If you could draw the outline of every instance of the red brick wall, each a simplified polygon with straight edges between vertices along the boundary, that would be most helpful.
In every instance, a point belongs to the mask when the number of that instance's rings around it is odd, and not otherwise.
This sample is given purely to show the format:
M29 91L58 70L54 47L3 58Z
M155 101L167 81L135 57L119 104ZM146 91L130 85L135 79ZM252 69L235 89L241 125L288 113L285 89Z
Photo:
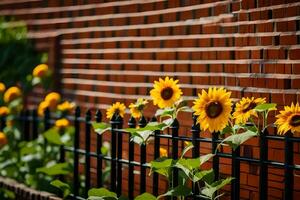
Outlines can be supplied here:
M30 35L39 45L46 44L54 38L59 38L60 42L61 59L55 67L61 67L60 73L63 93L66 97L71 98L84 107L105 108L114 101L122 101L128 104L137 98L147 95L152 86L152 82L160 77L167 76L173 76L179 79L186 98L193 99L201 89L214 85L223 86L231 90L234 98L245 96L266 97L268 101L276 102L280 110L284 105L299 101L300 87L300 14L300 3L296 0L228 0L223 1L209 0L168 0L152 0L112 1L78 0L53 1L41 0L1 0L0 5L0 15L11 15L23 20L28 24ZM258 186L259 166L242 163L241 184L241 198L246 199L258 199ZM269 199L282 199L283 179L283 170L269 169ZM283 158L282 143L271 142L270 147L269 159L281 161ZM242 153L255 157L259 157L258 141L252 140L242 147ZM230 172L229 162L221 159L223 173ZM295 196L300 194L300 179L295 176ZM190 127L190 120L181 120L180 124ZM300 164L299 154L295 155L295 163ZM153 112L153 106L146 113L149 117ZM295 151L299 152L299 145L295 145Z

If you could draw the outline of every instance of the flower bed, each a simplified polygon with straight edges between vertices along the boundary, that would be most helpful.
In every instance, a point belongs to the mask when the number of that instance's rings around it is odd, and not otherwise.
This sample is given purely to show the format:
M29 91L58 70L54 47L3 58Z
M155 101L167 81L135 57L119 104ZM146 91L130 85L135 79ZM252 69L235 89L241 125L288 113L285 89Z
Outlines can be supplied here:
M1 177L0 178L0 188L4 188L14 193L15 197L15 199L28 200L60 200L62 199L53 194L46 192L34 190L35 189L30 188L23 184L19 183L12 179Z

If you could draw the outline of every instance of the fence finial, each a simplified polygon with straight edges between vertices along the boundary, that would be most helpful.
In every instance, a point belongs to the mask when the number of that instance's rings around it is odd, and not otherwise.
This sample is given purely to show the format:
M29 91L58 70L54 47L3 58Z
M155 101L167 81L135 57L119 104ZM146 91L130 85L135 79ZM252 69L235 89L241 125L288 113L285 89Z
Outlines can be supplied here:
M145 117L143 116L142 116L139 121L139 123L138 123L141 128L145 127L147 123L147 121Z
M95 116L95 117L96 122L101 122L102 120L102 114L100 110L101 109L97 109Z
M128 126L131 128L135 128L136 126L136 122L135 118L131 116L128 122Z
M79 117L80 115L80 113L81 111L79 106L78 105L75 109L75 116Z

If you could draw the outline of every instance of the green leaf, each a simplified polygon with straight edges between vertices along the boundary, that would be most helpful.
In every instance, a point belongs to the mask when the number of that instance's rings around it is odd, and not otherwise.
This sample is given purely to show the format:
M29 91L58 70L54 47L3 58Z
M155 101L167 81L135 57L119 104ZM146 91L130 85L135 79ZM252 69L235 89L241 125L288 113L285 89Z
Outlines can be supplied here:
M180 159L177 161L175 166L180 168L180 166L183 166L189 169L190 170L196 169L200 167L200 158L193 158L187 159L184 158Z
M172 117L175 111L175 109L173 108L167 108L165 109L158 109L155 114L156 118L158 116L163 117L168 116Z
M76 134L75 133L75 127L73 126L68 126L65 130L65 134L72 135Z
M104 198L109 197L115 199L117 199L117 194L108 190L105 188L93 188L89 190L88 193L89 198L90 196L97 197L102 197Z
M154 172L158 173L169 178L171 171L171 167L175 166L174 165L174 160L172 159L167 158L163 157L165 158L159 158L154 161L151 161L150 165L151 169L150 174Z
M55 187L60 189L63 193L63 197L66 198L71 192L71 188L68 184L63 182L59 180L55 180L50 183L50 184Z
M102 134L106 131L110 130L111 128L110 124L108 124L103 122L97 123L99 122L93 122L92 125L94 129L95 132L101 135Z
M243 143L249 139L255 136L257 136L257 133L255 132L253 132L249 130L246 131L246 132L238 134L232 135L226 138L222 141L222 143L224 142L228 144L235 150L237 148Z
M157 198L151 194L148 193L144 193L140 195L135 198L134 200L156 200Z
M211 159L211 158L215 156L215 154L206 154L202 156L200 156L200 165L204 164L206 162Z
M191 178L187 176L186 173L181 170L180 169L178 173L179 177L178 175L178 181L179 185L185 185L188 179L189 179Z
M173 166L174 164L174 160L169 158L159 158L154 161L151 161L150 164L151 168L159 169L162 168L168 168Z
M117 199L120 200L128 200L130 199L124 196L121 196Z
M49 175L49 176L64 175L70 174L70 173L72 170L71 165L68 163L59 163L48 167L37 168L36 171L37 172L43 173Z
M144 131L151 131L164 130L167 125L168 124L155 122L152 122L148 123L145 127L141 128L129 128L123 129L123 130L132 134L133 133Z
M132 136L132 140L136 143L140 145L147 143L148 140L153 132L154 131L146 130L144 131L138 131L131 134Z
M169 118L165 120L164 119L163 124L165 124L165 128L164 126L163 130L168 127L171 126L174 121L174 119L173 118Z
M262 112L267 111L272 109L276 109L277 104L273 103L267 103L265 104L261 104L255 107L254 109L258 112Z
M63 145L63 143L61 139L61 137L59 133L59 130L58 129L54 127L55 128L52 128L43 133L44 137L48 140L47 141L53 144L59 145Z
M215 182L210 185L210 184L205 183L205 187L201 190L201 194L202 194L210 198L211 199L213 198L216 191L217 191L226 185L230 183L233 179L232 177L228 177L230 178L223 179Z
M114 200L117 198L110 197L106 198L104 197L90 196L90 198L89 196L87 200L111 200L109 199Z
M192 181L194 182L198 182L198 181L202 180L207 183L210 184L212 184L214 179L214 173L213 169L209 169L211 170L206 170L200 171L196 173L195 174L193 177Z
M182 152L181 157L182 159L183 157L190 149L194 148L194 145L190 142L184 149Z
M233 132L234 134L233 129L230 125L227 125L220 133L220 135L223 135L228 133L232 134Z
M161 195L157 198L160 199L161 197L170 196L183 196L185 197L190 195L192 191L191 189L183 185L180 185L170 190L164 194Z
M37 147L33 145L31 146L27 145L29 146L25 146L20 149L20 155L23 156L28 154L32 154L36 153L37 149L36 150Z

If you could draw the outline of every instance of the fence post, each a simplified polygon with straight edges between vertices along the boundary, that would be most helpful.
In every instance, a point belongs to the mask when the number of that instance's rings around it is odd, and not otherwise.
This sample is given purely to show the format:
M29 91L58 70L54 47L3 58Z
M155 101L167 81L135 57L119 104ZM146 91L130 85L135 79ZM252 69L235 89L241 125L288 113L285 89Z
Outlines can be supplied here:
M160 144L160 140L159 136L160 132L159 130L155 131L154 132L154 159L156 159L160 157L160 150L159 152ZM155 172L153 174L153 194L154 196L158 196L158 189L159 181L158 177L159 179L159 174ZM151 120L151 122L155 122L157 121L156 117L153 117Z
M49 108L46 108L44 112L44 131L48 130L50 127L51 126L50 121L50 112Z
M89 110L87 110L85 118L85 197L88 197L88 191L90 187L90 149L91 131L91 111Z
M32 111L32 136L31 134L32 138L30 139L36 139L38 136L38 118L37 111L38 110L34 109Z
M44 127L44 131L48 131L46 130L50 129L51 123L50 125L50 120L51 116L50 115L50 111L48 107L47 107L44 112L44 117L43 121ZM47 151L47 146L48 142L45 138L44 140L44 146L43 148L45 149L43 149L46 154Z
M213 158L213 168L215 175L215 180L216 182L219 178L219 157L217 153ZM215 154L218 144L217 139L218 141L219 136L218 138L219 132L213 132L212 135L212 153Z
M116 114L114 114L110 122L111 126L111 172L110 170L111 175L110 179L111 183L111 187L110 189L114 192L116 192L116 152L117 140L116 135L116 131L115 129L117 128L116 123L117 123L116 120L117 117Z
M0 117L0 129L3 130L6 126L6 117Z
M240 198L240 160L236 158L240 156L240 147L238 147L234 150L232 150L232 169L231 167L232 173L232 177L234 177L234 180L232 180L231 185L231 200L239 200Z
M192 116L193 122L192 129L191 127L192 139L192 143L194 147L192 150L192 157L194 158L198 158L200 155L199 148L200 150L200 142L196 140L196 139L200 137L200 126L197 122L197 116L193 114ZM193 183L193 193L194 195L198 195L200 191L196 184L198 183ZM200 198L195 198L198 199Z
M25 110L24 113L23 118L22 116L24 124L23 125L23 140L28 141L30 140L30 119L29 121L30 114L29 110Z
M175 118L173 122L170 127L172 135L172 159L177 160L178 158L178 140L179 124L178 120ZM178 187L178 169L176 168L173 169L172 180L172 186L174 189L177 185ZM173 197L173 199L178 199L175 197Z
M118 196L120 196L122 192L122 161L121 163L122 158L123 146L123 133L119 131L117 131L117 138L118 144L117 142L118 147L117 156L117 192ZM117 122L117 129L122 129L123 124L123 120L121 116L119 114L116 120Z
M103 186L102 177L102 154L101 150L102 146L102 135L98 134L97 135L97 187L101 187ZM97 122L101 122L102 120L102 115L100 110L98 110L96 111L95 120Z
M129 156L128 161L129 159L128 174L128 195L129 199L133 199L134 197L134 166L132 162L134 161L134 143L135 142L131 141L131 135L129 134L128 133L129 151ZM135 128L136 126L136 120L131 116L128 123L129 128Z
M284 193L284 199L287 200L293 199L294 178L293 173L293 169L291 168L293 164L293 141L290 140L291 136L292 138L292 133L289 131L285 136L285 153L284 172L285 176L284 181L285 186Z
M141 163L140 170L140 192L141 194L145 192L146 190L146 168L142 165L146 164L146 144L141 144L140 151L140 165ZM144 116L142 116L139 121L139 127L141 127L141 128L145 127L147 122Z
M81 112L79 107L76 107L75 112L74 126L75 128L74 145L73 154L74 152L74 162L73 179L73 191L75 199L78 196L80 188L79 179L79 154L78 149L79 149L80 131L80 123L79 121Z
M268 142L266 138L266 135L268 135L268 132L266 128L262 133L259 138L260 142L260 170L259 183L259 187L260 199L263 200L267 199L268 195L267 191L268 185L268 167L267 163L263 162L268 160Z

